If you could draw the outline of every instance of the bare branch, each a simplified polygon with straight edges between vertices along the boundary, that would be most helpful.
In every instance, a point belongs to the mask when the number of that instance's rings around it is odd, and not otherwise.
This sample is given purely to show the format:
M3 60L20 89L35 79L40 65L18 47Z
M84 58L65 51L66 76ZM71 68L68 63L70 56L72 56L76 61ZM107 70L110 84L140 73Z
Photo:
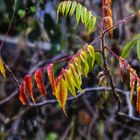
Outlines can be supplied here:
M91 88L87 88L83 89L80 93L79 91L78 94L76 97L70 97L66 100L69 101L70 101L80 98L80 97L86 95L84 94L88 92L89 95L92 91L105 91L106 90L110 91L113 89L110 87L93 87ZM53 100L47 100L39 103L33 104L35 103L30 103L28 104L32 107L37 107L49 104L54 104L59 102L55 99L51 99ZM125 95L126 93L126 92L120 89L115 88L115 91L119 93L121 93ZM128 91L127 92L128 94Z

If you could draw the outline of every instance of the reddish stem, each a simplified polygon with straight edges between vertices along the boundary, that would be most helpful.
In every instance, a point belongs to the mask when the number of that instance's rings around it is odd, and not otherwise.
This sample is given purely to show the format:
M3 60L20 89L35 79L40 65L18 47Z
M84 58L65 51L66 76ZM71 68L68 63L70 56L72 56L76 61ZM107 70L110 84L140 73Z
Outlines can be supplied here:
M104 24L103 19L105 15L104 14L104 0L102 0L102 29L104 29Z
M127 68L129 72L130 73L134 76L135 80L136 78L139 83L140 81L140 80L138 76L136 75L138 74L132 73L134 72L130 69L133 69L125 60L123 61L119 58L121 57L119 56L115 53L107 46L103 47L105 48L112 54L120 61L121 60L121 61L125 66L127 63Z

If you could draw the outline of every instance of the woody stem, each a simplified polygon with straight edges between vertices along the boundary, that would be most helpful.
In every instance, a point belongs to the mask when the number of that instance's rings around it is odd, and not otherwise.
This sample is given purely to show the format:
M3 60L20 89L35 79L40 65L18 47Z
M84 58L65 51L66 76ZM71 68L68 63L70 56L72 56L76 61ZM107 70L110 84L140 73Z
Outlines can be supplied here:
M118 104L118 107L116 112L117 114L120 110L121 106L121 102L120 97L116 91L115 90L115 84L111 73L109 69L108 68L107 60L105 54L105 44L104 46L105 42L104 40L105 38L104 33L102 33L101 36L102 36L101 39L101 48L102 54L101 52L104 67L104 71L109 80L113 95L116 100Z

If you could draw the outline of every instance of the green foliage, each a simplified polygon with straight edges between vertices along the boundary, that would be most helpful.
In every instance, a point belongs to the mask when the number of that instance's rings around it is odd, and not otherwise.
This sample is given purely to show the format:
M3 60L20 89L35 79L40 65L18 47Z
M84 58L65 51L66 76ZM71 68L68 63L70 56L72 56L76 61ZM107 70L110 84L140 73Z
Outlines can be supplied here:
M33 13L36 12L36 7L35 6L31 6L30 9Z
M95 56L96 60L96 62L100 67L102 65L102 61L100 52L96 52Z
M70 18L74 13L75 12L76 19L76 23L79 24L80 21L84 24L86 29L87 29L89 34L93 32L96 22L96 17L92 15L92 12L87 10L87 8L81 5L81 4L74 1L63 1L65 2L61 2L58 7L57 11L57 15L60 13L58 12L62 12L63 15L68 16L69 14Z
M20 89L20 94L19 98L23 105L25 105L26 104L28 99L27 92L25 89L27 88L33 102L35 102L34 98L33 97L33 92L32 90L33 86L32 81L32 77L34 74L34 78L36 82L37 88L39 89L43 96L47 94L46 91L45 86L42 80L43 76L43 69L47 70L48 79L49 79L51 87L52 87L52 91L63 110L66 115L66 113L65 108L68 95L68 91L74 96L76 96L76 90L77 88L80 92L81 90L82 80L82 76L83 76L87 77L91 67L93 68L95 59L95 53L94 46L90 45L86 45L69 60L68 63L67 67L62 69L59 75L55 78L54 73L54 65L55 64L51 63L43 68L39 68L32 73L32 74L28 74L25 76Z
M137 50L138 58L140 61L140 40L138 40L137 43Z
M135 34L137 35L134 35L130 41L126 43L126 44L123 49L122 52L121 56L124 58L127 58L129 55L133 47L135 47L137 43L137 52L139 60L140 60L140 48L138 46L140 45L139 41L140 43L139 39L140 41L140 34Z
M21 9L19 11L18 9L18 14L20 18L24 18L26 13L25 10Z
M46 136L45 140L57 140L58 138L57 134L53 132L52 132L50 133L49 133L47 137Z

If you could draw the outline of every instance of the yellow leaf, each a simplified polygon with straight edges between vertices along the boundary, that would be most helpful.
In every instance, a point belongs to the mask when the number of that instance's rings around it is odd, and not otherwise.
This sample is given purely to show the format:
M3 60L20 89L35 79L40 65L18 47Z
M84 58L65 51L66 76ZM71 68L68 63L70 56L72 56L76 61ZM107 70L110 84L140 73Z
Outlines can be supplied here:
M77 69L77 72L80 77L82 73L82 72L81 59L78 57L74 57L73 62L74 60L74 64Z
M60 80L57 85L55 92L56 99L57 99L65 114L67 115L65 109L66 102L67 98L67 93L68 95L67 90L67 84L63 78L61 76Z
M92 45L88 45L88 47L87 48L89 53L92 58L92 67L93 67L95 60L95 51L93 46Z
M135 70L131 68L130 71L130 94L131 92L130 97L130 101L132 104L132 100L134 92L136 80L137 75Z
M3 61L1 57L0 58L0 72L4 77L5 78L6 78L4 64L3 66Z
M82 85L81 75L80 77L76 71L76 69L73 64L69 64L70 72L71 70L72 75L71 75L74 82L73 84L77 89L81 90L81 83Z
M74 84L74 80L72 78L72 74L70 70L68 69L66 70L65 71L65 75L64 73L65 80L67 84L68 89L73 96L76 96L75 85Z
M140 85L138 81L137 86L137 96L136 107L139 114L140 114Z
M85 51L81 51L80 56L81 59L84 65L83 70L83 74L87 77L89 70L89 66L87 60L87 53Z

